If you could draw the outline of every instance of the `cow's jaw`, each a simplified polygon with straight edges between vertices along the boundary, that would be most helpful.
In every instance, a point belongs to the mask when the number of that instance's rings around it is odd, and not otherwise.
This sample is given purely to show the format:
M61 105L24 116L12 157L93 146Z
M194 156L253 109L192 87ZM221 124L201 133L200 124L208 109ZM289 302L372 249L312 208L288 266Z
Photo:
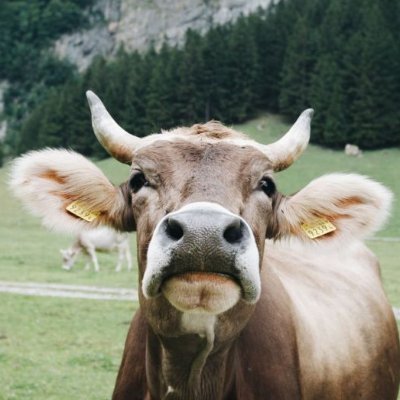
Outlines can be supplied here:
M184 206L179 210L165 216L156 227L148 250L147 265L142 284L143 293L148 299L163 295L178 310L185 313L218 315L233 307L241 299L251 304L255 303L260 295L259 256L258 249L251 229L244 220L216 203L204 202L197 202Z

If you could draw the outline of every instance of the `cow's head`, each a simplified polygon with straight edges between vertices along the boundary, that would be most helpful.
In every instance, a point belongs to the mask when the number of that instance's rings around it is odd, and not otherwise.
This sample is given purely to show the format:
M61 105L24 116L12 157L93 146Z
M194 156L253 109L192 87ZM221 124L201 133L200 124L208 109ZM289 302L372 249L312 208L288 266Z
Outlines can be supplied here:
M77 255L77 251L72 250L74 249L67 248L69 249L60 249L60 253L62 257L62 269L69 270L73 267L75 260L75 259Z
M261 145L243 135L216 122L173 130L141 139L129 134L116 124L95 94L88 92L94 130L98 139L111 155L121 162L132 165L129 180L119 186L113 186L97 167L80 155L66 150L46 150L29 153L15 161L12 173L12 185L16 194L51 228L74 231L104 223L124 231L137 230L141 305L155 332L174 336L185 329L189 332L204 329L187 319L187 315L197 314L195 321L220 316L226 325L225 331L234 335L249 317L261 293L260 270L264 256L264 243L266 238L298 237L305 242L327 244L370 233L382 223L389 207L390 195L382 186L361 176L334 174L317 179L293 196L284 196L276 190L273 173L289 167L301 154L308 144L312 110L305 110L286 135L271 145ZM336 230L312 240L306 235L301 225L321 217L336 226ZM93 221L85 221L66 209L76 200L85 211L96 217Z

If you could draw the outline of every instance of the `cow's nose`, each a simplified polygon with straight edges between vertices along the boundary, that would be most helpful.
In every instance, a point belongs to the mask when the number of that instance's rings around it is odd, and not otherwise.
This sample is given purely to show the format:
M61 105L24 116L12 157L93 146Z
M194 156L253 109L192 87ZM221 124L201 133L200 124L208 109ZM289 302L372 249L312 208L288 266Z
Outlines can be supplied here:
M175 217L170 217L165 220L166 229L165 227L165 233L173 240L177 241L181 239L183 237L184 233L184 227L179 218Z
M243 230L245 229L243 224L240 218L234 218L232 222L226 227L224 233L223 231L223 236L224 238L227 242L232 244L240 242L243 237Z
M245 236L245 232L247 228L240 217L225 212L204 210L199 209L176 213L166 218L164 222L165 227L164 232L171 241L176 242L183 240L191 240L202 241L206 238L213 241L217 245L225 244L230 245L236 245L240 243Z
M186 205L180 209L165 216L156 227L147 252L147 263L142 285L145 297L150 298L158 295L164 282L175 277L187 278L187 274L204 274L201 279L209 279L214 282L209 274L223 275L229 277L241 287L244 300L253 303L259 298L261 287L259 273L259 254L255 239L250 227L242 217L231 212L220 204L206 202L197 202Z

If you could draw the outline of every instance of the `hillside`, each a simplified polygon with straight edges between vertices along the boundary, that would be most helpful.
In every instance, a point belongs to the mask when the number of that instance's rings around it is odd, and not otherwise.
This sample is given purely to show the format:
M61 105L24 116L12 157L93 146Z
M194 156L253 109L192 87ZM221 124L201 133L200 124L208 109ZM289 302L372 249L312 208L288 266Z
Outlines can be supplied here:
M267 8L272 0L166 0L64 0L6 0L0 3L0 36L4 39L0 44L0 52L2 56L0 60L0 166L4 147L7 155L15 155L16 140L22 123L30 113L47 95L50 89L61 85L89 67L95 58L100 56L109 60L114 58L123 47L128 53L135 51L145 52L151 46L159 50L163 42L172 45L182 45L188 29L204 33L214 26L226 24L235 21L241 15L246 15L260 8ZM2 143L6 138L7 144L3 146Z
M7 39L0 43L0 114L0 137L5 136L4 144L0 142L0 165L3 152L6 158L42 146L67 146L93 157L105 157L104 152L87 140L86 132L90 129L88 111L84 93L89 87L100 95L112 114L124 128L141 136L175 126L216 119L228 124L243 122L252 118L261 110L280 113L292 122L303 109L311 107L315 109L313 142L331 148L343 148L348 142L366 149L397 147L400 143L400 115L397 110L400 99L400 34L397 28L400 16L400 0L320 0L251 1L235 0L141 0L67 0L62 2L58 0L6 0L0 3L0 36Z
M77 66L79 70L84 70L89 66L95 56L99 55L109 58L115 54L122 45L128 53L136 50L144 51L153 45L158 50L164 42L173 45L183 43L186 31L191 29L204 34L211 26L222 25L234 21L241 15L246 15L257 10L258 6L266 9L272 0L144 0L96 0L93 6L86 10L92 25L88 28L64 35L55 42L54 50L58 57L69 61Z

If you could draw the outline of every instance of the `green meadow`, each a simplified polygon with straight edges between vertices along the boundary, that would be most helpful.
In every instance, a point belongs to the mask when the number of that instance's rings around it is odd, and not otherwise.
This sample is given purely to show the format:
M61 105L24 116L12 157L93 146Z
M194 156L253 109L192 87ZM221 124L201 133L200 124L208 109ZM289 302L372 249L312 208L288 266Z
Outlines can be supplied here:
M117 372L129 323L137 304L125 301L104 301L33 297L8 294L0 294L0 400L23 399L106 399L110 397ZM72 241L71 237L49 232L42 228L38 220L28 215L10 194L7 188L8 165L0 170L0 281L41 282L130 288L136 286L137 271L128 272L125 268L119 273L114 272L116 258L115 254L99 254L100 273L83 270L84 262L81 257L71 272L62 270L59 249L67 247ZM313 179L323 174L333 172L355 172L367 175L389 187L394 193L396 199L400 198L399 170L400 166L400 149L392 149L364 152L362 157L348 157L341 152L310 145L304 154L291 168L276 175L277 189L286 194L296 192ZM366 242L380 259L385 288L392 304L400 308L400 269L398 265L398 255L400 251L400 241L375 240ZM268 143L278 138L288 129L288 125L277 116L265 114L250 122L236 127L261 142ZM112 160L108 159L96 163L114 183L120 183L128 176L129 168ZM379 238L400 238L400 206L395 199L392 215L386 227L375 236ZM132 253L135 258L135 238L132 234Z

